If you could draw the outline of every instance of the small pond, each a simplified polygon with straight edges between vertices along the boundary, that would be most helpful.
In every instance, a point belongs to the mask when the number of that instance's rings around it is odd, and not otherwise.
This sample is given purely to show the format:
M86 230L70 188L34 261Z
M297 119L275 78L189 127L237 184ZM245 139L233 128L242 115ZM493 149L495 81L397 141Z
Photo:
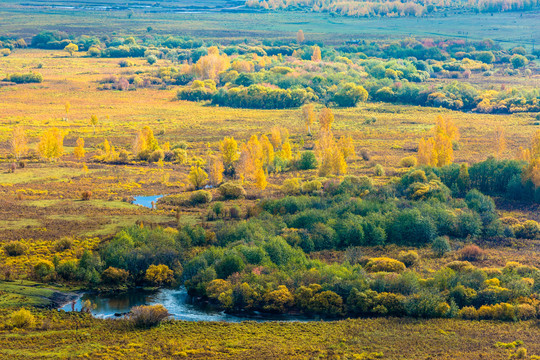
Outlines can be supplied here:
M144 206L145 207L152 208L152 202L157 203L157 200L163 197L165 195L154 195L152 196L134 196L134 199L133 204L136 205Z
M96 305L96 309L91 312L94 316L102 318L109 318L128 313L132 307L142 305L151 305L160 304L164 305L175 319L189 321L218 321L225 322L258 321L308 321L317 319L299 315L273 315L257 313L236 316L215 309L208 305L194 303L192 299L184 288L178 289L163 289L156 291L149 291L142 289L136 289L114 295L93 293L85 293L73 303L67 304L60 309L67 311L80 311L83 300L89 300Z

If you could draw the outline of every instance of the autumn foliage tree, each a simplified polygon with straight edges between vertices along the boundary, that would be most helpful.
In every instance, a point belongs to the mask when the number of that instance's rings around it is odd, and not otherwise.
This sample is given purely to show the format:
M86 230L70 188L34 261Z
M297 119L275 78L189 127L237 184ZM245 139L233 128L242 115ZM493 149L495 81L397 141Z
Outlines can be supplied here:
M529 163L523 174L523 180L531 180L535 187L540 187L540 130L537 130L535 134L533 135L530 148L529 149L521 150L522 154L523 160L529 161ZM524 159L528 157L528 160Z
M208 179L208 174L204 171L199 163L191 167L190 171L188 176L189 180L196 190L201 188L207 183Z
M225 137L223 141L220 142L220 146L222 161L226 172L230 173L234 163L239 159L238 150L238 144L234 138L235 137Z
M13 129L11 140L10 143L12 152L16 159L20 160L21 157L25 155L28 150L27 139L25 131L23 127L18 126Z
M217 47L213 46L208 49L208 55L202 56L192 68L193 72L201 79L208 79L217 80L218 74L224 71L230 67L230 62L229 57L225 54L220 54Z
M427 139L423 138L419 142L417 158L420 165L426 165L435 167L439 167L451 164L454 160L453 145L453 141L459 140L459 130L451 120L438 116L437 123L435 129L435 133L433 137Z
M65 132L56 128L51 128L44 133L41 137L38 146L38 151L41 156L49 161L57 159L63 155L64 151L63 143L65 135Z
M95 131L97 124L98 126L99 121L98 117L95 115L91 115L90 122L90 123L93 127L93 132L95 136Z
M347 172L347 164L346 159L354 155L355 151L352 139L351 137L343 137L338 141L335 139L331 129L334 121L334 116L331 110L327 108L323 108L319 115L319 121L320 127L319 138L316 142L316 151L319 162L319 176L338 175L345 175Z
M321 111L319 115L319 120L320 130L323 132L327 132L331 131L332 125L334 121L334 115L331 109L324 107Z
M79 137L76 142L76 146L77 145L74 149L74 156L79 159L84 158L85 154L85 150L84 148L85 144L84 139Z
M64 47L64 50L70 54L70 56L74 56L72 55L79 50L78 46L76 44L72 43L71 43Z
M506 149L507 143L506 145L506 140L504 128L498 126L495 132L495 137L497 153L497 157L499 157L500 158Z
M208 161L208 167L209 181L211 185L216 186L217 186L223 182L223 178L224 166L223 162L220 158L216 156L212 156Z
M314 46L313 48L313 52L311 58L312 61L316 62L320 62L322 59L321 50L319 46Z
M308 104L307 104L302 107L302 117L306 126L307 131L309 136L310 134L311 136L311 130L316 116L314 110L314 106L312 103Z
M145 275L145 279L150 282L156 285L161 286L165 284L169 284L173 281L174 277L174 273L168 266L163 264L157 265L150 265L148 269L146 270Z
M153 132L151 128L146 125L143 129L139 130L137 134L136 138L132 146L132 150L134 154L139 154L145 151L154 151L159 148L159 144L157 140L154 136Z

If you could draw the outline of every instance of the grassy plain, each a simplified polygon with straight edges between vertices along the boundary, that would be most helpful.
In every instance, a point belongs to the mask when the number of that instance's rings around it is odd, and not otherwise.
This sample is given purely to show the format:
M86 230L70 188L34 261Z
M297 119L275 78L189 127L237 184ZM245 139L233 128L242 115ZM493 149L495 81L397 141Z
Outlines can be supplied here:
M540 353L540 332L535 322L507 323L449 320L377 319L361 319L332 322L282 323L278 322L210 323L175 321L150 330L138 330L129 328L124 321L110 321L94 319L85 314L50 311L36 313L42 328L12 332L0 329L0 354L11 359L43 359L64 358L119 359L127 357L134 359L166 358L171 359L191 358L196 359L376 359L505 359L516 354L516 349L507 349L502 346L496 346L497 342L511 343L517 340L522 341L529 354ZM7 312L0 310L0 318L5 317Z
M62 30L74 35L111 34L127 34L143 36L147 31L147 27L152 27L154 33L168 35L187 35L223 41L242 41L247 38L274 39L292 40L299 28L308 34L307 40L322 41L326 43L341 43L349 40L399 38L411 36L440 38L445 37L479 40L490 38L510 46L524 46L531 49L533 41L540 44L540 35L534 30L539 16L538 11L485 14L455 13L450 16L436 15L423 18L361 18L339 17L326 14L303 12L282 12L276 13L262 12L240 8L238 12L234 11L212 11L212 9L201 9L198 2L187 1L171 4L176 9L167 8L168 3L161 2L161 7L149 9L129 5L129 2L119 2L122 9L105 11L96 9L96 2L88 2L88 6L84 10L58 7L52 7L53 3L46 1L22 2L18 0L6 0L0 10L0 17L4 20L0 25L0 33L10 33L26 37L34 36L36 29L45 30ZM207 5L211 7L227 7L224 1L216 1Z

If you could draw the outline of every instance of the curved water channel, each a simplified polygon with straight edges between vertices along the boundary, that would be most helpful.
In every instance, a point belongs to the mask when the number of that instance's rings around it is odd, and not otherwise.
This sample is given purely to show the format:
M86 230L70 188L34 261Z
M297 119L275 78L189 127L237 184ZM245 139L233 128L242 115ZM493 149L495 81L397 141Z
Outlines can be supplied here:
M232 315L216 309L204 304L199 304L190 297L184 288L178 289L163 289L156 291L149 291L142 289L135 289L118 294L83 293L75 302L66 304L59 309L66 311L80 311L82 306L82 301L89 300L97 307L91 312L95 317L104 318L114 318L128 313L132 307L142 305L150 305L161 304L165 306L174 319L189 321L213 321L230 322L253 321L308 321L319 320L315 318L298 315L289 315L254 313L243 315Z

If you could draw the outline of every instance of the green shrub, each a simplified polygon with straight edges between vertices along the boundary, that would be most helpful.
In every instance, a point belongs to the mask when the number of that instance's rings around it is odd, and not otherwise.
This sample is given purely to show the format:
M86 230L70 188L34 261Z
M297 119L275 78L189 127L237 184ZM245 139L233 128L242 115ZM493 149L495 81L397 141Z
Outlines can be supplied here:
M223 197L223 198L228 199L237 199L242 198L246 196L246 192L242 186L238 184L235 184L231 182L229 182L222 184L218 189L218 190Z
M210 203L212 200L212 195L210 192L203 190L199 190L194 192L190 195L190 200L191 204L196 205Z
M305 182L301 185L301 189L302 193L307 194L311 194L320 191L322 188L322 183L318 180L314 180Z
M54 264L51 262L47 260L39 260L37 264L33 268L36 278L43 281L47 281L50 280L55 271Z
M409 157L405 157L400 160L399 164L401 167L405 167L409 168L414 167L417 165L417 158L414 156L407 156Z
M186 206L190 205L190 200L188 196L188 193L179 193L181 194L177 194L164 196L162 198L158 199L158 203L169 206Z
M76 275L77 269L77 261L75 260L66 260L68 261L63 261L56 266L56 271L61 278L67 281L70 281L75 279L77 274Z
M385 171L382 165L378 164L376 164L374 168L374 175L377 176L385 176Z
M298 195L300 192L301 187L300 184L299 180L296 178L291 178L283 181L283 183L281 187L281 190L284 194L289 195Z
M44 80L43 79L42 75L38 73L27 73L23 74L19 73L13 73L15 74L8 75L6 79L9 81L19 84L30 83L40 83Z
M312 151L307 151L302 153L300 158L297 163L297 168L300 170L308 170L315 169L318 167L318 163L317 159L315 155Z
M150 55L146 57L147 62L151 65L155 64L157 61L157 57L154 55Z
M399 253L398 260L405 264L408 267L415 265L418 261L420 257L419 256L417 252L413 250L408 250L410 251L402 251Z
M451 248L448 237L444 236L439 236L433 240L431 247L433 251L437 256L441 257L443 256L450 251L451 251Z
M234 273L242 271L246 267L244 262L238 255L233 254L225 256L221 261L216 264L216 271L218 278L223 279L227 278Z
M368 262L365 267L365 270L369 272L395 272L399 273L404 271L406 268L405 264L400 261L391 258L385 257L378 258L370 258Z
M24 243L17 241L12 241L4 245L4 250L8 256L19 256L25 254L28 249L28 248Z

